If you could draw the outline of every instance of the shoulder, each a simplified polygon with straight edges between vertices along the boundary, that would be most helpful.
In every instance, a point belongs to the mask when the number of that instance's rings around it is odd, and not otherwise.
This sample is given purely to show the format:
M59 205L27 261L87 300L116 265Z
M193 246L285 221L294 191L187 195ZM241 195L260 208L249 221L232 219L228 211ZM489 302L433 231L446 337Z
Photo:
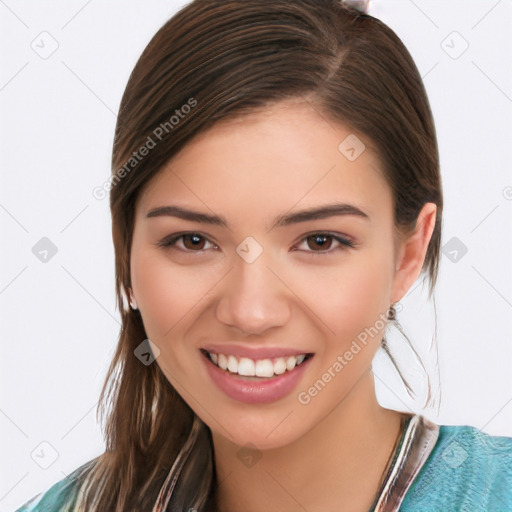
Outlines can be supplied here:
M435 511L470 510L474 512L512 510L512 438L488 435L471 426L441 426L436 444L418 476L412 485L403 502L402 511L414 510L416 512L427 511L431 512Z
M68 512L70 505L75 499L79 488L87 472L95 465L97 458L86 463L75 470L67 476L54 484L48 489L34 496L14 512Z

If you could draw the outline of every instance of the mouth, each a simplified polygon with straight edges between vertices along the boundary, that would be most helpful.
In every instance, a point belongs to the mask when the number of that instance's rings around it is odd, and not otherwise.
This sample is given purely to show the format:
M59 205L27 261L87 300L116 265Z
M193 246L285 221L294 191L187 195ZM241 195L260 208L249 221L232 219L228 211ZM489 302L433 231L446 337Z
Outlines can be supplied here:
M201 353L211 364L233 376L238 376L250 381L250 380L259 381L272 379L292 372L313 357L314 353L305 353L293 355L269 358L255 359L247 357L240 357L232 354L216 352L211 352L204 349L200 349Z

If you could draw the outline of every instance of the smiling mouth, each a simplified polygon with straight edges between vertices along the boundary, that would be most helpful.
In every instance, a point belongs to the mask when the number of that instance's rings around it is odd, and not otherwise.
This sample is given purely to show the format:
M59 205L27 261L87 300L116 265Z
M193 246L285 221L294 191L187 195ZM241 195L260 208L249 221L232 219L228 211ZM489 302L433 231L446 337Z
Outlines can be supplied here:
M292 371L314 355L311 353L307 353L284 357L257 359L257 360L246 357L238 357L233 355L227 354L209 352L204 349L199 350L208 361L226 372L253 380L267 379L279 376Z

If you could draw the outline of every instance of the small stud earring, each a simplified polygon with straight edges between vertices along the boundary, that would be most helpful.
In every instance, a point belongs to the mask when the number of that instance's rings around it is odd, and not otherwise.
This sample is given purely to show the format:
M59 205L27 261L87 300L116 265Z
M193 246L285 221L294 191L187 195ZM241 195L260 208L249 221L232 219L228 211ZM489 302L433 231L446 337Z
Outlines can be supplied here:
M391 304L388 310L387 315L388 320L392 321L396 320L396 314L397 312L394 304Z

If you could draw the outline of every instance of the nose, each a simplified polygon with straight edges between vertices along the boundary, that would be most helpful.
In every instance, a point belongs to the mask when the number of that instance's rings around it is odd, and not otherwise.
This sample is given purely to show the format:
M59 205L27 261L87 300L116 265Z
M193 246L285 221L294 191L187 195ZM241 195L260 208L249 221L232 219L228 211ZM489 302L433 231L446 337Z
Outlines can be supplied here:
M277 272L270 270L261 257L253 263L248 263L240 258L235 264L235 268L227 274L222 291L222 295L216 309L216 316L218 320L228 326L236 328L246 334L259 335L271 328L285 325L291 317L291 309L287 294L288 288L279 278Z

